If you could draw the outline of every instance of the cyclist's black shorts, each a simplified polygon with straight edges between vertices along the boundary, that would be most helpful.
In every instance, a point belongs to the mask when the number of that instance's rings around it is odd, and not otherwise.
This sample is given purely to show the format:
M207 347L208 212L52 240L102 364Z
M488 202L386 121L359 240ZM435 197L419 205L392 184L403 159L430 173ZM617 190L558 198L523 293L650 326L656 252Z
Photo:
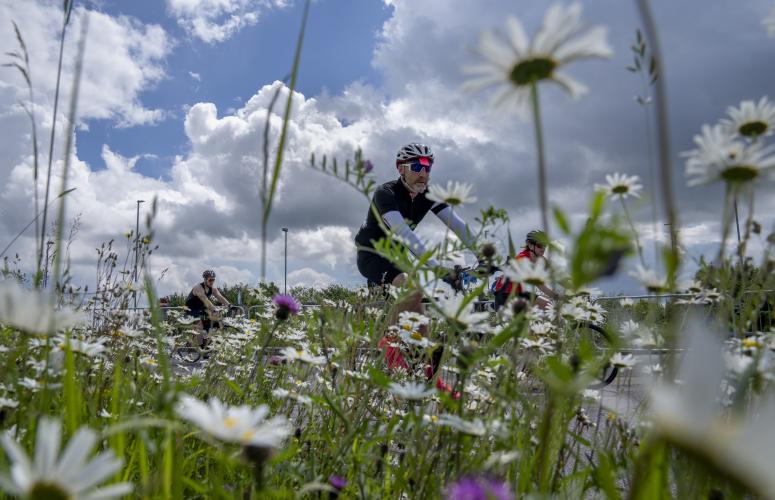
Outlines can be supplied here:
M373 287L389 284L392 284L393 279L402 272L388 260L370 251L359 250L357 253L357 265L358 269L363 276L367 278L367 287Z
M494 293L494 306L496 310L505 305L511 294L499 291ZM513 295L515 295L526 300L530 300L531 296L529 293L523 292L520 292Z

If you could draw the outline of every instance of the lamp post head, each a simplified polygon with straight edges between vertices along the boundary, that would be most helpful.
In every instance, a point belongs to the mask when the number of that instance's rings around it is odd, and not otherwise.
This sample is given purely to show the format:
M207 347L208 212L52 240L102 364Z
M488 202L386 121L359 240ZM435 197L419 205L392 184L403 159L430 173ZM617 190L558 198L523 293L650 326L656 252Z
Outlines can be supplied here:
M288 228L286 227L284 227L283 226L282 231L287 233L288 232Z

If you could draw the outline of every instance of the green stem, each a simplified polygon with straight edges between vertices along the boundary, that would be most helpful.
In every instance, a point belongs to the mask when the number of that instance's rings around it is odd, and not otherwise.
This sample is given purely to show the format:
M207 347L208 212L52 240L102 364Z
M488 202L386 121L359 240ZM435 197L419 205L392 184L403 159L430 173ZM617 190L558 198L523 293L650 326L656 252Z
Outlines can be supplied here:
M37 257L36 287L39 284L40 274L39 272L43 257L43 247L45 239L45 235L47 218L47 209L50 190L52 166L53 162L53 152L55 140L55 133L59 99L63 57L66 28L69 21L73 3L69 1L69 4L65 4L65 9L60 42L57 76L54 97L54 105L52 115L52 121L48 157L47 177L44 201L43 217L40 229L41 233L40 238L41 243Z
M720 266L723 263L725 256L726 241L730 230L731 222L731 200L736 197L737 190L737 186L732 184L727 184L725 190L725 195L722 219L722 227L721 240L717 260Z
M549 237L548 214L547 186L543 135L542 131L540 107L537 82L531 82L531 98L534 122L536 145L537 150L538 166L539 194L543 232Z
M748 187L749 191L748 196L748 200L749 204L748 209L748 215L745 224L745 229L743 238L738 247L739 257L741 265L744 263L746 248L751 236L751 231L753 223L754 203L754 197L755 191L752 185Z
M301 53L309 10L310 1L306 0L301 25L297 41L289 87L289 92L285 110L283 120L273 172L267 199L263 206L262 228L268 223L270 213L282 165L283 153L286 141L288 123L290 119L293 97L297 79ZM265 283L265 263L266 259L265 248L265 243L262 243L262 272L261 281Z
M662 55L655 24L648 0L636 0L637 7L644 26L644 31L650 44L655 66L655 72L659 76L655 82L656 131L659 159L661 187L663 202L671 234L671 265L667 266L669 285L674 288L680 257L678 250L680 243L678 237L679 223L677 217L673 192L672 179L670 133L669 127L665 69L662 60Z
M651 199L652 223L654 254L655 270L658 266L659 262L659 242L657 237L658 231L658 217L656 184L654 180L655 173L655 169L651 120L648 108L644 105L643 107L646 124L646 138L647 142L649 182L652 193Z
M641 265L645 268L647 267L645 261L643 254L642 248L639 240L639 236L637 231L634 225L628 209L625 203L623 198L620 197L620 201L622 205L625 215L625 217L630 227L634 237Z
M67 184L71 160L71 153L73 148L74 132L75 123L77 118L77 105L79 97L80 84L88 29L88 15L83 17L81 34L78 46L78 53L74 73L72 90L68 113L68 125L66 131L66 138L61 188L59 192L64 193L68 191ZM65 197L60 197L56 226L55 249L54 257L53 274L52 274L55 290L59 282L62 263L62 243L66 201ZM57 293L52 293L52 308ZM44 209L44 222L45 220L45 207Z

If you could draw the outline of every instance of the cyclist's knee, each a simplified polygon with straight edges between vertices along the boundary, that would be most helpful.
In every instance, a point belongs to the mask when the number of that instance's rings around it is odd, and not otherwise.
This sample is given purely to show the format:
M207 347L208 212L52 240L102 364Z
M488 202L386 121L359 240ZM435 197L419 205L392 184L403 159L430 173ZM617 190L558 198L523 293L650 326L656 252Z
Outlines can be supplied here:
M408 276L407 273L401 273L396 276L393 279L391 283L393 286L398 287L405 285L408 280Z

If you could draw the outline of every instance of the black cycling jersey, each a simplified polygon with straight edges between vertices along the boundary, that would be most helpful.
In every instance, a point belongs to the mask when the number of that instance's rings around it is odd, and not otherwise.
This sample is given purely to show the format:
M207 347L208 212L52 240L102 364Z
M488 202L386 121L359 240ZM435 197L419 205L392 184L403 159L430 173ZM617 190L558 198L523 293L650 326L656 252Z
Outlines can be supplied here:
M430 210L437 214L446 208L447 204L432 201L427 199L424 192L417 194L413 199L409 191L400 179L387 182L378 187L373 195L372 202L380 216L392 211L398 211L406 221L412 231ZM365 222L360 228L355 237L356 244L362 247L373 248L373 242L381 239L386 235L376 219L370 206Z
M203 301L193 293L193 288L186 300L186 305L189 310L189 314L193 316L198 316L203 314L205 310L205 305ZM205 295L209 300L213 293L213 287L208 287L204 282L202 285Z

